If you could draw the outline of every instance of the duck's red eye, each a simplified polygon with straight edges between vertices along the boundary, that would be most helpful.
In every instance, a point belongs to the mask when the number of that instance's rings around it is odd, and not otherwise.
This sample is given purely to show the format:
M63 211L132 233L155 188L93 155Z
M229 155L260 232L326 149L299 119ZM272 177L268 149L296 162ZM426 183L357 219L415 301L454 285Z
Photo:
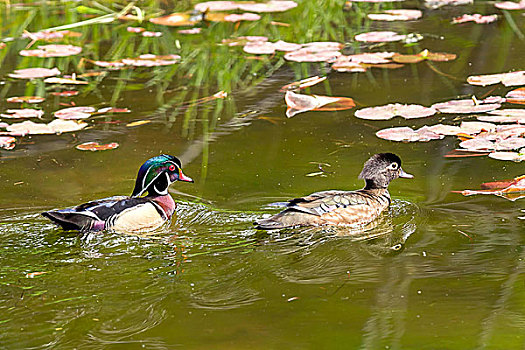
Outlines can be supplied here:
M173 170L174 172L176 168L175 165L173 165L173 164L169 166L169 170L173 172Z

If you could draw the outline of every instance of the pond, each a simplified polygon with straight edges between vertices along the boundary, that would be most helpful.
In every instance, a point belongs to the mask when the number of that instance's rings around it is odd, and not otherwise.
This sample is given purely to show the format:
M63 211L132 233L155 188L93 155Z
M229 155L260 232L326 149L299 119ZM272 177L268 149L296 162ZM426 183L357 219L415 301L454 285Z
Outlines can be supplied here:
M57 110L74 106L88 106L100 111L82 120L83 129L70 132L17 136L13 149L0 149L0 347L43 349L171 349L177 347L225 349L311 348L416 349L522 349L525 345L525 267L523 201L488 195L466 196L451 191L480 188L480 184L524 175L523 163L481 157L446 157L462 141L454 135L427 142L395 142L376 137L377 130L406 126L414 128L441 123L453 125L476 120L476 114L440 113L421 119L366 120L354 117L356 110L393 103L429 105L460 98L502 96L519 86L467 84L467 76L523 70L525 19L523 11L498 9L488 0L458 5L418 1L376 3L296 0L298 6L282 12L261 12L257 21L225 22L200 15L193 25L201 31L195 35L178 32L191 26L167 26L148 22L149 18L190 11L197 2L56 2L1 3L0 94L0 114L15 108L36 108L45 114L34 122L51 123ZM171 224L149 235L63 231L44 218L39 213L109 196L131 194L138 168L147 158L164 153L178 156L195 183L176 182L169 190L178 204ZM280 210L271 204L326 189L360 189L364 182L357 178L366 159L377 152L397 153L413 179L396 179L389 187L393 202L376 226L361 231L320 228L266 231L254 229L253 222ZM336 72L328 62L295 62L286 60L282 52L266 55L243 53L243 46L221 45L222 40L249 35L296 43L332 41L344 44L343 55L367 52L419 53L424 50L456 54L455 60L408 63L397 69L369 67L366 72ZM282 85L317 75L328 79L299 93L353 98L356 108L336 111L308 111L287 119ZM8 76L17 69L57 67L63 76L88 82L82 85L44 83L44 79L17 79ZM94 61L113 62L145 54L181 56L169 64L111 69L95 65ZM52 43L80 46L83 52L65 57L26 57L18 52ZM422 10L421 19L389 22L369 20L367 14L402 8ZM355 41L354 35L370 31L395 31L411 39L381 44ZM26 35L50 28L79 32L49 43ZM496 22L452 24L453 17L475 13L499 15ZM117 149L92 152L75 149L84 142L117 143ZM6 102L12 96L44 96L41 104ZM126 29L131 25L155 33L150 37ZM51 93L78 90L76 97L57 96ZM11 125L25 120L1 117L0 121ZM505 103L502 108L522 109L524 105Z

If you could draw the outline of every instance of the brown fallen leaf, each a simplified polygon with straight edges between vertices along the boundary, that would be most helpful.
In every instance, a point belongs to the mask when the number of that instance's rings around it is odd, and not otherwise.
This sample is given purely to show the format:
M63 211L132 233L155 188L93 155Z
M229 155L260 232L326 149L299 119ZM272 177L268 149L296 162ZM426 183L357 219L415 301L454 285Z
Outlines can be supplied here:
M119 147L119 144L115 142L107 144L100 144L97 142L88 142L77 145L75 148L79 150L88 151L98 151L115 149Z
M474 190L452 191L454 193L460 193L466 196L481 194L490 194L502 197L509 200L514 201L521 198L525 198L525 175L522 175L515 178L510 184L507 182L499 182L506 187L501 188L495 183L488 183L482 184L482 189L484 185L488 189Z
M310 95L298 94L288 90L285 95L285 100L288 107L286 113L286 115L289 119L297 114L308 111L332 111L349 109L355 107L353 99L345 97L334 97L315 95Z

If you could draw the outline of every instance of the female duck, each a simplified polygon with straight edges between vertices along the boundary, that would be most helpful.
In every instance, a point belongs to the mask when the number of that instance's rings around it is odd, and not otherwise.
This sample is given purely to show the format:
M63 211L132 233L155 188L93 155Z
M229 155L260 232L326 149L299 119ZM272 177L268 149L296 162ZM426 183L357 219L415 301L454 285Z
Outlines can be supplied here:
M170 219L174 212L176 205L168 191L169 186L175 181L194 182L191 178L183 174L180 160L170 155L160 155L147 160L139 169L134 190L131 196L116 196L93 201L82 204L76 207L45 212L41 214L66 230L95 231L108 230L120 232L146 232L156 229Z
M316 226L325 225L363 226L375 220L389 205L391 201L388 186L391 181L399 177L406 178L413 178L413 176L404 172L401 167L401 160L397 155L390 153L381 153L373 156L365 163L362 171L358 177L366 180L366 185L363 189L354 191L343 191L333 190L314 193L308 196L290 200L285 210L267 219L262 219L256 223L259 229L278 229L312 225Z

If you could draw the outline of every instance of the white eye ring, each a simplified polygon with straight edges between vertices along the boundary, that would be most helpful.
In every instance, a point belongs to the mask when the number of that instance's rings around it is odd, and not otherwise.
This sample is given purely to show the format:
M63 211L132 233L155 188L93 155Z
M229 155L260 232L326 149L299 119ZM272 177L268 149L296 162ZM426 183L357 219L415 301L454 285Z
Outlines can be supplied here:
M392 163L390 167L392 168L390 169L397 170L398 166L398 164L396 163Z

